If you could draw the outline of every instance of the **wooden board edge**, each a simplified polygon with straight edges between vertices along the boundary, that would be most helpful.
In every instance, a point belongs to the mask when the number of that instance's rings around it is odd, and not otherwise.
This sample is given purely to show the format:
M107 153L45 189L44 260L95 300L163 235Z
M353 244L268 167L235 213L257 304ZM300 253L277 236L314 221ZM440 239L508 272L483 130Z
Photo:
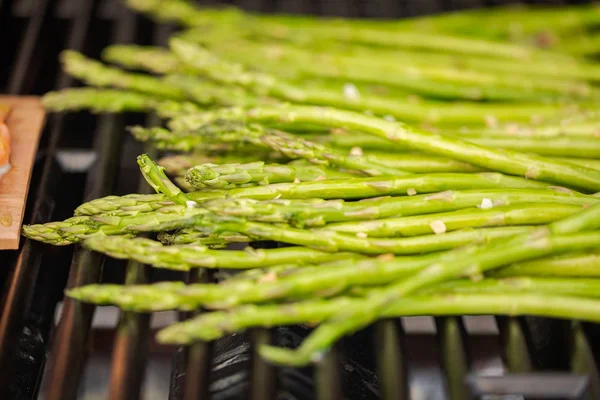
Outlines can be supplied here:
M18 249L21 236L21 228L35 159L42 131L46 118L46 114L39 97L33 96L0 96L0 104L6 104L11 107L11 111L6 122L11 133L12 148L11 161L13 168L0 181L0 250L13 250Z

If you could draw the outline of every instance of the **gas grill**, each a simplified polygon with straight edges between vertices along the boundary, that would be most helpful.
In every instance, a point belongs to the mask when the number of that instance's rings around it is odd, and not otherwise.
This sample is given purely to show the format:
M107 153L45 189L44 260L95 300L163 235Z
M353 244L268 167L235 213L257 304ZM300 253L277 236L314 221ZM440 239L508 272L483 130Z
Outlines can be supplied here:
M200 343L188 348L163 347L153 342L154 331L151 315L120 312L116 327L95 327L93 316L105 310L62 297L64 288L99 282L141 283L165 280L198 281L197 276L165 271L155 271L144 265L109 260L76 246L53 248L24 239L18 251L0 251L0 398L64 400L92 397L99 383L103 398L125 400L165 398L172 399L318 399L322 400L359 399L600 399L600 325L538 318L408 318L382 321L340 342L322 361L309 369L277 368L263 362L255 353L258 344L269 342L284 346L296 346L312 329L306 326L257 329L210 343ZM154 23L125 9L120 0L0 0L0 37L4 48L0 63L0 93L37 95L78 84L59 69L58 52L71 47L97 59L103 47L114 43L165 44L174 27ZM49 116L37 158L24 222L37 223L68 218L79 203L102 196L149 190L140 180L134 155L149 151L126 134L124 127L136 123L157 124L154 116L126 114L94 116L86 112ZM254 11L366 17L399 17L505 3L499 0L229 0L223 2ZM160 378L164 378L165 394L149 388ZM150 372L162 365L159 376ZM536 3L561 3L549 0ZM264 248L275 244L259 243Z

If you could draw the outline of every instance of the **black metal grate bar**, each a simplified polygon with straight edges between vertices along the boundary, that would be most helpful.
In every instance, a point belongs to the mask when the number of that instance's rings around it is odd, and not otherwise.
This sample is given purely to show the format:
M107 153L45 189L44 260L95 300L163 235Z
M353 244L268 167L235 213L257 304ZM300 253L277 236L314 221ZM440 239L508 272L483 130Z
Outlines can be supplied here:
M467 335L462 319L459 317L444 317L442 318L436 318L436 325L440 348L441 356L442 368L445 374L448 394L450 400L460 400L468 398L468 389L465 384L465 379L469 373L470 365L470 359L466 345Z
M380 383L381 397L384 400L391 400L395 399L400 400L409 398L408 369L406 359L406 353L404 339L404 333L399 320L383 320L375 324L374 347L376 352L377 368Z
M576 374L581 374L587 376L589 380L589 388L588 392L592 399L596 399L600 398L600 373L594 357L594 353L587 333L583 325L579 321L574 321L571 325L570 333L569 337L570 341L569 345L571 357L570 362L571 371Z
M497 320L500 332L500 337L503 350L503 356L504 362L509 372L514 373L521 373L530 372L534 369L530 354L530 347L526 338L521 319L510 317L499 317Z
M260 345L271 343L271 332L267 329L253 329L250 335L253 347L250 383L251 387L249 399L254 400L275 400L277 393L275 367L264 361L260 356L257 351Z
M211 362L213 358L214 343L199 342L183 350L184 358L187 362L187 367L181 371L185 374L184 399L187 400L205 399L209 397L211 369ZM190 283L200 283L213 281L211 274L199 269L190 273ZM193 313L183 313L181 317L188 317Z
M43 30L43 26L53 19L49 17L54 2L51 0L37 0L34 7L35 13L29 22L27 30L15 62L12 77L9 83L8 93L13 94L21 94L28 91L29 88L25 87L26 82L32 69L33 64L37 62L35 55L35 50L40 40L40 36Z
M331 350L324 355L322 360L314 367L316 390L316 398L319 400L342 400L343 396L341 374L340 349L340 345L336 344Z

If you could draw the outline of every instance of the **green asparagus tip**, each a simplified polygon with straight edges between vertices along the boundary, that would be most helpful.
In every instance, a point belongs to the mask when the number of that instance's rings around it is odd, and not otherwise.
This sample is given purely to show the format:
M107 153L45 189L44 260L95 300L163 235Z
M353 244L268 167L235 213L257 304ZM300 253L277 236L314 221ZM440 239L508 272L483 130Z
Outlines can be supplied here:
M89 285L78 287L71 289L65 289L64 294L68 297L76 300L89 302L91 298L93 298L94 293L97 291L100 285L96 285L92 284L93 285Z
M259 346L259 355L269 362L276 364L297 367L305 366L311 363L311 362L316 363L322 360L326 352L321 352L314 354L303 354L300 349L294 350L275 346L265 345Z
M158 342L164 344L171 344L182 345L190 343L189 336L184 329L178 326L180 324L174 324L176 325L166 327L157 333L156 337Z
M130 126L125 129L135 138L140 141L148 141L150 138L150 131L142 126L137 125L135 126ZM138 157L138 164L139 162L139 158L142 156Z
M186 194L181 191L181 189L171 182L166 175L163 167L159 166L151 160L151 159L147 154L138 155L137 161L143 176L147 182L157 193L161 193L165 195L176 204L186 204L190 199Z

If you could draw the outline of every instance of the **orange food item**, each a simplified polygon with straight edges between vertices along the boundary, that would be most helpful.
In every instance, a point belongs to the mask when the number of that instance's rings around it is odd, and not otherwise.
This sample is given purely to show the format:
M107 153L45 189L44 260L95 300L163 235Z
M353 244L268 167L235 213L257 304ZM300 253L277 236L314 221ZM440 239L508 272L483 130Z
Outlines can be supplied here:
M7 125L4 123L0 123L0 166L8 163L10 154L10 134Z
M10 133L8 127L5 123L5 120L8 114L9 109L0 106L0 178L9 170L10 166L9 162L11 147Z

